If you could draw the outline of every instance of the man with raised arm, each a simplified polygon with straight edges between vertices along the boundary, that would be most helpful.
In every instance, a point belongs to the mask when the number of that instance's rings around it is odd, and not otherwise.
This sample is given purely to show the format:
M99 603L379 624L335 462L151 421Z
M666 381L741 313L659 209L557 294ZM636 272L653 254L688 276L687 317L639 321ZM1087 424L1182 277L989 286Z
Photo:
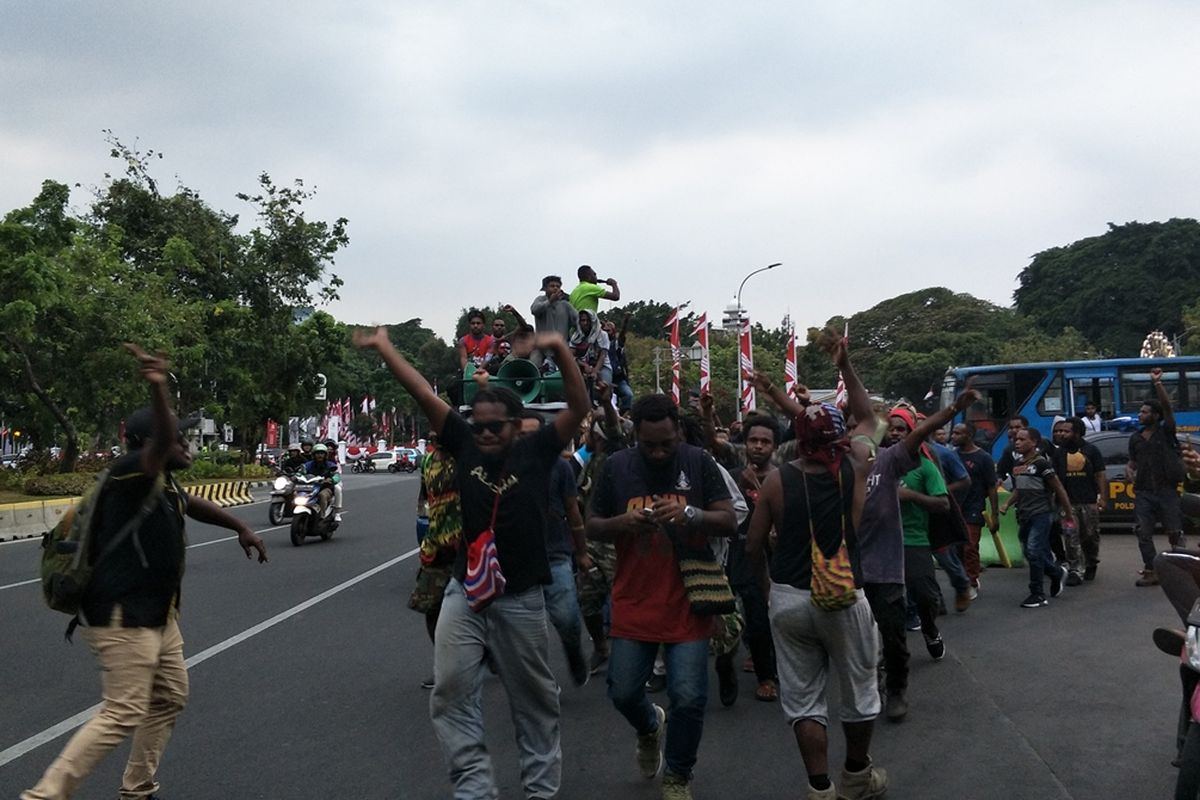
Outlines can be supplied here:
M1129 439L1129 461L1126 469L1132 480L1135 496L1134 509L1138 545L1144 564L1142 575L1136 582L1137 586L1151 586L1159 584L1152 564L1157 553L1153 540L1154 524L1161 523L1171 548L1185 549L1178 486L1184 476L1170 399L1162 382L1162 370L1156 367L1149 372L1156 397L1145 400L1139 410L1138 420L1141 430Z
M152 797L158 790L157 769L178 717L187 702L189 686L178 619L186 548L184 516L234 531L247 559L256 550L260 564L268 560L262 539L245 524L210 501L187 494L172 477L171 471L191 466L192 457L183 434L189 422L180 423L169 409L166 388L170 368L164 355L149 355L136 345L126 344L150 387L151 405L131 413L124 426L128 453L114 461L100 490L100 503L92 520L91 552L106 554L94 563L95 571L83 597L80 624L101 668L103 697L99 712L77 731L34 788L21 793L22 800L64 800L71 797L101 760L128 737L133 738L119 793L123 800Z
M877 426L867 392L851 366L844 338L830 343L831 354L842 373L856 427L848 441L842 413L832 405L812 403L803 392L795 401L780 392L773 399L793 417L799 458L767 477L751 525L746 549L760 565L769 530L776 529L777 543L764 577L769 574L770 610L780 677L780 700L800 750L809 781L808 800L860 799L882 796L888 786L885 772L872 766L869 752L874 720L881 709L876 677L878 652L864 580L886 578L897 581L899 635L903 640L903 543L897 494L900 476L914 464L921 441L977 396L968 390L952 407L925 419L890 455L872 453ZM829 778L825 680L830 666L837 672L842 687L840 717L846 740L846 758L838 787ZM828 609L828 569L818 569L845 547L852 565L853 587L846 587L840 608ZM879 499L889 497L894 530L862 530L872 515L879 516ZM819 550L822 564L813 561ZM823 581L813 582L819 571Z
M579 311L587 310L597 313L600 299L619 301L621 296L619 287L615 279L599 280L594 269L587 265L582 265L577 269L578 284L570 293L570 303ZM609 288L605 289L601 284L606 284Z
M445 754L456 800L500 797L485 743L480 694L485 653L491 656L508 697L515 728L525 798L554 798L562 782L558 686L548 665L548 641L543 586L552 582L545 542L549 482L561 450L570 441L590 408L583 381L561 336L543 333L534 344L553 353L563 372L567 406L550 424L525 438L518 437L521 402L509 389L483 389L475 395L469 422L438 397L423 376L394 348L384 328L354 333L355 346L377 350L394 375L426 414L444 449L455 458L463 520L463 541L444 598L435 633L434 687L430 703L431 720Z

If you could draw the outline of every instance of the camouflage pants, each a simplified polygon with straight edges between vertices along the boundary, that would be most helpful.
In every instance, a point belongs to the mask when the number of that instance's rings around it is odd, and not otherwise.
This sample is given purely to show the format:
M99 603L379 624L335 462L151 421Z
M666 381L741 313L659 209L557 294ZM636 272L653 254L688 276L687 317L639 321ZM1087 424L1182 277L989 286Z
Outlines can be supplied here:
M714 631L710 640L710 647L712 654L716 656L729 655L736 653L745 624L741 598L737 597L737 609L733 612L716 617Z
M441 607L443 595L451 577L451 566L428 566L422 565L419 569L415 585L409 600L409 608L426 615L437 612Z
M582 615L586 617L602 614L605 602L611 590L616 570L616 558L615 547L612 543L588 540L587 545L588 554L593 562L593 568L587 572L580 572L578 576L579 603Z

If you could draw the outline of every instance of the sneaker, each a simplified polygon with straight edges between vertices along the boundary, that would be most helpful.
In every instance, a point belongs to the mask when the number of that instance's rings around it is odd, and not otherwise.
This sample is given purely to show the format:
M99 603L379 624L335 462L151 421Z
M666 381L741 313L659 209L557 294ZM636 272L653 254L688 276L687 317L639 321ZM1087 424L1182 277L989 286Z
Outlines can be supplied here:
M656 717L657 727L653 732L637 737L636 755L639 770L644 778L649 779L655 778L663 768L662 744L665 738L666 714L662 707L655 704L653 708Z
M979 589L977 584L971 586L968 591L968 596L972 602L978 598L979 594Z
M661 786L661 796L662 800L693 800L693 796L691 792L688 779L672 772L666 772L663 778Z
M1168 655L1179 656L1183 650L1186 643L1186 634L1180 630L1168 628L1156 628L1152 635L1153 642L1159 650Z
M656 693L664 691L666 687L666 676L654 673L645 684L645 690L650 693Z
M1047 606L1048 602L1043 594L1031 594L1021 603L1021 607L1026 608L1035 608Z
M943 639L940 634L931 639L927 635L925 638L927 649L934 661L939 661L943 659L945 655L945 645Z
M1094 581L1097 573L1097 565L1090 565L1085 568L1083 576L1085 581Z
M589 670L590 674L597 674L603 666L607 663L609 656L608 651L602 651L597 649L592 652L589 663Z
M1135 583L1136 586L1141 587L1149 587L1158 585L1159 581L1154 570L1152 568L1142 570L1142 575Z
M909 707L905 697L903 693L890 693L887 697L885 705L885 713L888 720L897 723L901 722L906 718Z
M840 786L840 797L846 800L866 800L883 797L887 789L887 778L886 771L870 766L858 772L849 772L843 769L841 773Z
M335 513L333 519L334 523L340 525L342 522L342 517L341 513Z
M955 607L957 613L963 613L967 611L973 599L974 599L969 588L967 591L956 596Z
M809 784L807 791L806 800L839 800L839 795L835 786L831 783L829 787L823 790L814 788Z
M715 661L715 668L718 679L720 700L723 706L727 707L731 706L736 702L738 695L738 682L733 666L733 654L725 654L717 657Z
M906 631L917 631L921 630L921 623L919 617L913 614L906 623Z
M1050 596L1055 599L1062 594L1065 580L1068 574L1068 569L1064 566L1060 566L1055 575L1050 578Z
M1066 586L1071 587L1075 587L1080 586L1083 582L1082 576L1078 572L1072 571L1067 576L1065 583Z
M432 690L435 685L435 681L434 677L430 676L421 682L421 689Z

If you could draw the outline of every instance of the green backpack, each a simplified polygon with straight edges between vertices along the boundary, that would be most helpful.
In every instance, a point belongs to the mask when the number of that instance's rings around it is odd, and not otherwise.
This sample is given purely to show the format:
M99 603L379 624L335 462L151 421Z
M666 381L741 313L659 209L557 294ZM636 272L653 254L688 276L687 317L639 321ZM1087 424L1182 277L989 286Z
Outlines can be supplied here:
M136 534L146 516L152 511L163 495L166 480L161 472L137 514L124 525L95 558L91 558L95 514L109 477L109 471L105 470L98 475L96 481L73 508L69 509L52 529L43 534L40 573L44 600L50 608L76 617L79 613L84 595L95 569L132 535L144 567L148 565ZM68 639L76 623L68 627Z

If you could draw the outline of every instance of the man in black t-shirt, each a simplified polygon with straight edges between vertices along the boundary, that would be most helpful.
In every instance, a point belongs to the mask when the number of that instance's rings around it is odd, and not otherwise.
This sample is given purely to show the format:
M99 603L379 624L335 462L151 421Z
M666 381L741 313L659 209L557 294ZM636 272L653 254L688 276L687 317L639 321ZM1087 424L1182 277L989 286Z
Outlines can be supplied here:
M1184 476L1176 433L1176 427L1169 397L1162 383L1162 369L1155 368L1149 373L1157 398L1148 399L1141 405L1138 418L1141 430L1130 438L1127 470L1133 482L1135 500L1134 509L1139 550L1144 563L1141 578L1136 582L1137 586L1153 586L1159 583L1152 564L1157 552L1153 542L1155 524L1161 524L1172 548L1184 549L1186 545L1182 533L1182 523L1178 487Z
M21 794L22 800L48 800L70 797L100 760L132 733L132 745L120 792L121 798L148 797L158 791L157 766L188 695L188 678L183 656L183 642L177 622L185 550L184 515L235 531L248 558L255 549L261 562L267 561L264 542L244 524L208 500L186 495L171 476L171 470L189 467L192 460L182 433L192 422L178 423L168 407L165 386L169 369L164 357L146 354L135 345L125 345L140 363L142 376L151 386L152 406L135 411L125 422L128 453L115 461L105 482L93 518L91 554L98 554L130 521L141 520L111 554L97 564L82 601L83 635L96 655L104 676L102 709L74 735L35 787Z
M509 699L520 758L524 796L550 799L556 796L562 781L558 686L548 665L548 641L543 586L552 580L544 541L550 477L564 445L571 440L590 407L583 380L561 336L553 333L539 335L534 345L552 352L562 371L568 406L550 424L522 439L517 436L522 405L518 397L508 389L482 389L474 396L470 423L441 400L421 374L398 353L382 327L372 332L356 331L354 345L377 350L393 374L425 412L445 451L455 458L463 520L463 540L443 600L435 634L434 688L430 704L431 720L446 757L456 797L490 798L498 795L484 739L480 671L487 653L495 664ZM468 549L478 551L490 532L494 539L494 556L504 580L485 567L491 558L474 564L474 575L491 575L491 582L467 581ZM487 603L468 588L486 583L500 590Z
M1107 491L1107 481L1103 457L1098 448L1084 440L1085 424L1078 416L1054 423L1053 435L1056 448L1053 464L1071 503L1071 512L1076 526L1062 528L1069 573L1065 582L1069 586L1078 586L1085 580L1094 580L1099 562L1099 514L1104 508Z

